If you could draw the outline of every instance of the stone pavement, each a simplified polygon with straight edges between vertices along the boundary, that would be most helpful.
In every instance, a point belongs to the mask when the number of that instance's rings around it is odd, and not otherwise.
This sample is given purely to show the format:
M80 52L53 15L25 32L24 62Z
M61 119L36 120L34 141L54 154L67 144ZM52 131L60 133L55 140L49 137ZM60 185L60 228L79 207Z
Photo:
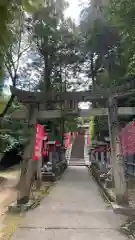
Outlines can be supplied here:
M118 230L119 226L125 221L125 217L120 215L115 215L112 210L104 201L100 194L99 190L97 185L88 172L88 169L84 167L69 167L66 171L62 177L51 190L49 195L42 201L39 207L27 213L25 217L22 225L17 231L11 239L14 240L82 240L125 240L129 238L121 234Z

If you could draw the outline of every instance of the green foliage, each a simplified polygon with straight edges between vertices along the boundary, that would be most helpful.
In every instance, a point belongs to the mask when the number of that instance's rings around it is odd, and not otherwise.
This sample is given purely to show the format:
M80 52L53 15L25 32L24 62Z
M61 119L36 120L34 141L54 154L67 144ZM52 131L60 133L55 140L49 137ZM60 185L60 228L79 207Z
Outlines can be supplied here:
M0 33L1 31L0 38L0 82L3 82L4 76L4 69L5 53L13 42L15 41L16 37L16 24L18 20L19 18L20 20L20 15L24 14L24 11L28 13L32 13L38 9L44 1L40 0L31 0L33 1L27 0L1 0L0 3Z
M0 147L0 152L4 153L4 152L8 151L13 148L13 146L17 143L19 142L13 137L9 134L0 134L0 144L1 142Z
M101 87L110 87L114 85L120 85L121 83L120 78L124 77L128 73L128 69L129 51L126 50L127 48L125 44L126 42L122 37L123 31L117 27L119 26L114 23L118 22L112 20L113 18L116 20L115 17L117 10L116 11L117 6L111 3L118 2L120 1L110 0L110 4L116 6L111 6L107 4L105 6L100 2L96 2L95 5L91 5L86 9L82 10L88 13L85 18L85 22L83 18L80 25L82 34L84 38L84 43L85 43L84 47L86 50L86 55L88 52L96 54L97 58L95 62L94 67L95 75L97 75L97 86L99 82ZM97 72L102 69L104 73ZM84 29L84 24L86 26ZM130 67L131 70L131 64Z
M84 9L81 16L81 20L80 27L84 45L83 46L85 50L84 52L86 56L88 63L93 59L93 70L90 64L89 65L86 73L88 77L94 76L96 80L96 85L104 88L109 87L117 86L123 84L126 80L122 77L135 74L135 25L134 19L135 9L135 2L132 0L127 1L125 0L109 0L104 6L101 1L94 1L89 4L88 8ZM102 117L96 117L95 120L95 133L101 131L104 126L107 126L107 121ZM129 104L129 102L133 104L134 100L134 95L133 98L125 98L122 104ZM97 101L95 106L101 107L105 106L105 102L101 101L99 102Z
M24 109L24 106L14 100L14 101L8 110L7 113L1 121L1 125L0 142L0 151L2 152L6 151L11 148L14 144L19 142L23 144L28 141L27 140L28 138L31 133L28 128L28 122L23 120L12 120L11 115L15 110L20 109Z
M9 23L12 27L11 40L8 38L9 40L6 45L0 45L0 50L3 57L2 62L3 66L5 65L11 78L13 84L16 85L16 78L19 83L19 88L23 85L20 78L18 79L19 60L21 53L22 35L28 30L33 35L32 42L32 50L37 56L37 49L38 51L38 56L40 55L41 59L40 63L35 60L34 64L37 71L41 72L43 76L39 85L37 88L42 91L46 90L55 91L63 91L68 90L69 84L67 79L79 72L80 57L78 47L79 39L77 30L74 24L70 19L66 20L64 18L64 11L67 4L65 1L61 0L54 1L54 0L49 1L47 5L39 5L39 0L37 6L35 1L20 1L20 4L17 4L17 0L11 3L16 8L14 13L10 4L5 6L8 10L12 12L12 18L8 18ZM28 137L29 132L26 121L13 121L10 118L10 114L17 108L22 108L21 105L14 101L11 105L5 117L2 121L3 134L6 138L8 132L9 135L19 141ZM75 131L77 128L77 122L75 118L71 118L66 120L65 125L66 131ZM30 16L28 20L28 27L25 21L25 11L30 13ZM52 108L61 108L61 104L48 106ZM6 24L6 33L11 29ZM14 60L16 56L16 60Z
M3 92L0 96L0 115L2 113L9 99L9 97L4 95Z
M41 79L42 84L39 86L46 91L52 88L53 83L53 90L60 90L60 87L56 88L59 84L65 81L65 75L74 74L79 66L79 62L80 60L77 47L78 43L78 37L75 26L70 19L66 20L64 18L64 11L66 6L67 6L66 2L59 0L55 1L51 1L51 4L44 8L42 8L35 14L33 19L34 23L34 31L35 29L34 39L37 46L39 52L43 60L43 67L44 71L43 75L43 79Z
M77 118L71 117L70 117L66 119L65 124L65 132L76 132L78 128L78 123Z
M90 125L89 129L91 141L95 140L95 117L91 117L90 120Z
M135 7L135 2L132 0L127 1L125 0L119 0L121 1L115 0L110 0L108 6L108 15L110 19L117 29L118 29L120 37L121 37L121 45L123 49L123 52L126 58L127 62L127 74L134 74L135 65L134 62L135 56L134 58L135 43L134 38L135 40L135 25L134 21Z

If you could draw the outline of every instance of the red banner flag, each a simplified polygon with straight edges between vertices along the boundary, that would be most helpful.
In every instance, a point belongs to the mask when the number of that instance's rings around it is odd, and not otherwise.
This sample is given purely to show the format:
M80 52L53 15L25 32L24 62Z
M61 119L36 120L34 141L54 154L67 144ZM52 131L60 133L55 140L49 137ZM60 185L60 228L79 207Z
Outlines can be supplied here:
M39 160L42 154L42 147L44 136L44 126L39 124L37 124L36 127L36 133L35 142L34 153L33 160Z

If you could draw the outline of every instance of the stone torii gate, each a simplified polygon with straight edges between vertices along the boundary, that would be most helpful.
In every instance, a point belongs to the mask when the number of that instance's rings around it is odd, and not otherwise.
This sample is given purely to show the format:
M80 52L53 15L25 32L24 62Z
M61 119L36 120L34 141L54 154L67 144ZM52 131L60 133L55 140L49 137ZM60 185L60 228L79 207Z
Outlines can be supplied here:
M111 143L111 157L112 169L114 180L115 191L117 203L122 204L128 204L128 200L127 187L125 177L124 162L119 134L118 117L117 99L130 95L134 94L135 90L134 81L112 89L99 89L95 91L66 92L58 93L48 93L45 95L41 92L29 92L17 89L18 88L11 87L12 96L13 95L17 97L18 101L27 106L27 111L16 111L12 117L18 119L24 119L29 118L30 123L33 125L38 121L44 121L49 119L60 118L68 116L69 114L74 115L79 115L78 102L90 101L104 99L108 102L108 110L104 110L107 112L100 115L108 115L109 132ZM61 110L44 110L45 103L49 101L54 104L59 102L63 103L64 108ZM29 195L29 185L28 190L23 192L20 188L20 198L22 198ZM127 115L130 112L134 111L134 109L128 108ZM119 114L123 109L124 108L119 108ZM29 171L27 167L27 175L29 175ZM30 176L28 183L33 176Z

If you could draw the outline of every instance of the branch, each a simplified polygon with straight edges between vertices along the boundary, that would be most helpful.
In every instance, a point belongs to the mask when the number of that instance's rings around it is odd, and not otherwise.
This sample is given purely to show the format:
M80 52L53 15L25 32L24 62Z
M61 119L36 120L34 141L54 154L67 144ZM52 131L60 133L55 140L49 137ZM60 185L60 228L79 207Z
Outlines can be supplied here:
M21 51L21 47L22 35L22 29L20 32L19 40L19 44L17 54L17 60L15 61L13 61L13 53L12 46L14 45L11 45L10 54L8 51L6 54L6 58L5 65L10 76L12 81L14 87L16 84L16 77L19 66L19 62L21 57L24 53L25 52L30 48L31 44L31 41L30 44L23 49L23 51Z
M14 77L12 73L11 67L7 64L10 64L5 62L5 67L6 67L12 81L13 85L14 85L13 81Z
M7 52L6 55L7 55L6 59L7 63L8 61L9 67L14 69L14 73L16 69L15 68L15 64L12 58L12 54L11 54Z
M28 51L27 50L30 48L31 44L31 41L30 44L25 48L24 49L21 53L20 51L20 54L18 56L18 61L24 53ZM17 61L17 60L16 59L16 61Z

